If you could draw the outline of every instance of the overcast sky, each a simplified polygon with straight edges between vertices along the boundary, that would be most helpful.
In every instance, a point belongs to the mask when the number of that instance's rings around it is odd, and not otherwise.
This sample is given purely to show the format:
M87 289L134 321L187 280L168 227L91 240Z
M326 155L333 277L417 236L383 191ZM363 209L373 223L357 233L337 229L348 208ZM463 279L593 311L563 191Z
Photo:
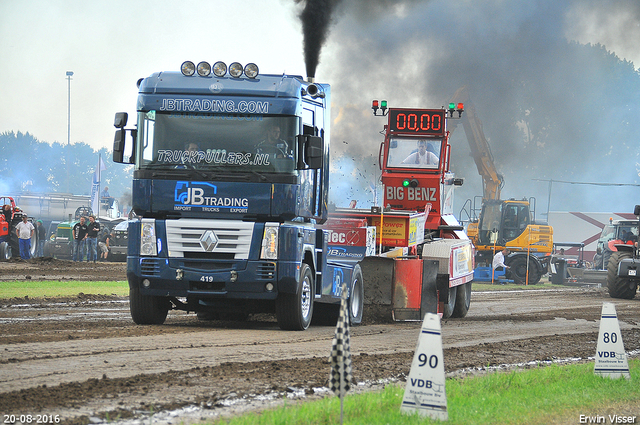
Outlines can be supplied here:
M135 112L136 80L161 70L177 70L184 60L257 63L263 73L287 73L305 75L302 51L302 36L294 0L250 0L236 1L204 0L157 0L151 3L137 0L86 1L64 0L1 0L0 5L0 94L0 131L29 132L41 141L66 143L68 136L68 106L69 84L65 72L74 71L70 84L70 142L85 142L96 149L113 146L113 114L118 111ZM626 22L630 17L622 10L618 13L615 8L595 9L586 1L584 8L575 7L574 25L568 29L568 37L584 42L601 42L624 58L640 64L640 51L637 42L640 31L637 22ZM388 6L394 1L378 1L376 7L388 7L391 16L399 10ZM335 41L329 34L325 56L329 54ZM321 82L324 65L321 61L317 77Z
M67 143L68 134L68 90L67 71L74 71L70 84L71 113L70 142L85 142L95 149L103 147L112 148L114 131L113 116L117 111L135 112L137 80L157 71L178 70L183 60L195 61L256 63L263 73L287 73L303 75L302 37L294 2L290 0L247 0L239 1L195 0L157 0L153 2L133 0L86 1L64 0L0 0L0 95L0 131L29 132L41 141Z

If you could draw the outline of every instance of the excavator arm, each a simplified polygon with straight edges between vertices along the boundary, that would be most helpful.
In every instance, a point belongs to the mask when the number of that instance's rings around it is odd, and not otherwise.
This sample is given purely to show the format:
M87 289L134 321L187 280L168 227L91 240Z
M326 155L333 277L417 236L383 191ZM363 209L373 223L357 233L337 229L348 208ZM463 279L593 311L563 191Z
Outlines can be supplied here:
M456 103L464 103L465 107L465 112L460 120L449 120L449 131L452 132L460 121L461 121L475 162L479 173L483 181L483 200L492 199L500 199L501 190L504 184L503 176L497 172L489 145L484 134L481 121L477 118L474 105L470 101L467 87L463 86L455 93L451 102Z

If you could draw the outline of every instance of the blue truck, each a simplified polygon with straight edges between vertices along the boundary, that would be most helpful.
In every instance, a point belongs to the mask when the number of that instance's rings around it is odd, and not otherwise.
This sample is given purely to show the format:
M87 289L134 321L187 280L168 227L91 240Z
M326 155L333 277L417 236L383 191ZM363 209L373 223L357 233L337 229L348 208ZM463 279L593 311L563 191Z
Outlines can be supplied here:
M330 87L299 76L259 74L257 66L186 61L176 72L159 72L138 81L137 127L127 128L127 113L116 113L113 162L134 164L132 206L136 217L129 225L127 268L132 319L139 324L162 324L171 308L197 313L199 319L244 318L253 313L274 312L281 329L304 330L314 321L336 324L344 286L348 292L348 314L352 325L362 322L367 272L378 290L382 285L386 304L406 298L399 293L411 293L416 300L432 299L428 310L434 312L445 305L453 312L457 285L468 284L462 294L469 294L472 271L467 268L472 245L443 213L440 206L449 203L444 188L448 183L448 161L443 160L428 172L438 189L422 191L434 194L430 204L419 211L356 210L329 212ZM436 232L440 240L431 256L441 257L442 278L425 285L418 276L415 290L404 287L414 283L388 281L394 276L395 260L374 265L364 272L368 258L388 257L403 258L416 264L410 268L422 276L422 259L404 257ZM421 320L424 314L420 305L407 313L408 303L398 301L403 316ZM438 145L449 150L443 111L435 111L444 118L436 136ZM468 307L469 295L461 303L464 316ZM421 297L421 291L429 292L430 297ZM416 178L426 172L418 168ZM394 247L382 246L389 240ZM383 238L383 232L395 232Z
M330 318L337 317L342 288L334 279L334 275L349 283L349 309L352 322L357 323L362 319L362 284L354 261L332 264L325 259L327 230L316 227L327 219L329 164L330 86L305 81L299 76L258 74L256 65L215 64L184 62L180 72L159 72L139 81L137 128L126 130L127 113L117 113L115 121L114 162L134 163L133 210L139 219L130 223L127 268L132 319L139 324L159 324L164 322L169 309L193 311L204 317L229 314L236 317L259 312L275 311L281 329L302 330L309 326L315 306L326 304L324 312ZM128 151L127 132L133 135L132 147Z

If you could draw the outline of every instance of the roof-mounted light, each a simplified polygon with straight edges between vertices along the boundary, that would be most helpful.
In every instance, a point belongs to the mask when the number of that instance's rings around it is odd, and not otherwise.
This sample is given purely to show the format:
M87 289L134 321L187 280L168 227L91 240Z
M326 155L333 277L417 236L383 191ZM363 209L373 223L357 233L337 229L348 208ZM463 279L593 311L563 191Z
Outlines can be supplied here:
M253 63L248 63L244 68L244 73L248 78L253 79L257 77L259 73L259 70L257 65Z
M372 101L372 106L373 114L376 116L379 109L381 113L381 116L386 116L388 112L388 104L386 100L382 100L380 103L377 99Z
M453 118L454 116L454 112L458 112L458 117L459 119L464 111L464 104L462 103L457 103L451 102L448 107L449 117Z
M243 72L243 67L240 63L236 62L233 62L229 67L229 73L232 77L236 78L240 78L242 76Z
M227 66L224 62L220 61L219 61L215 63L213 67L213 71L214 75L218 77L222 77L226 74L227 70Z
M197 74L203 77L209 76L211 73L211 67L209 63L205 61L201 61L197 66Z
M183 75L188 76L193 76L195 73L196 68L193 62L189 61L185 61L181 66L181 71Z

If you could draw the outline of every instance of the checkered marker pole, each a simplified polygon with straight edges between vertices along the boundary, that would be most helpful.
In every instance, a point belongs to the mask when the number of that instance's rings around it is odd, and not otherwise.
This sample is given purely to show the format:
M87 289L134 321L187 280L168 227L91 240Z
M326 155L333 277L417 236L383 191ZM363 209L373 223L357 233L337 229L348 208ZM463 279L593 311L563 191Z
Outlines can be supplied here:
M349 319L347 307L347 285L343 282L342 291L342 295L340 311L335 333L332 344L332 349L330 358L331 366L330 381L331 389L336 395L340 397L340 423L343 424L343 403L346 392L350 390L352 377L349 326Z

